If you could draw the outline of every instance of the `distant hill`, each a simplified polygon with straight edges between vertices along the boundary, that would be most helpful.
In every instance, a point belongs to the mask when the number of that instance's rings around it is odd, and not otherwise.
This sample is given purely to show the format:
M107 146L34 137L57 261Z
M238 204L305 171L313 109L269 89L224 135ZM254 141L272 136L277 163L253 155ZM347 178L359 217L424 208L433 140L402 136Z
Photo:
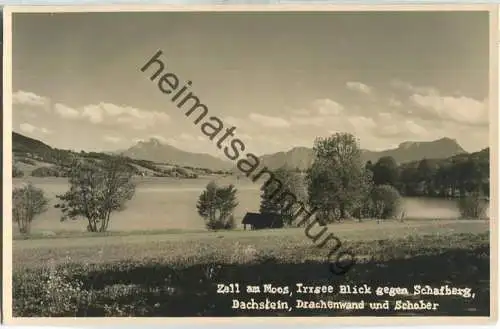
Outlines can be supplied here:
M49 153L54 152L54 149L48 145L38 140L30 138L15 132L12 132L12 147L14 153L30 153L34 154Z
M12 134L13 164L26 175L30 175L44 177L64 177L71 166L73 159L91 159L101 161L109 158L116 154L108 152L76 152L54 148L38 140L13 132ZM125 156L128 166L136 175L145 176L168 177L195 178L201 175L209 175L215 172L207 168L199 168L199 166L181 166L160 161L149 161L146 159L136 159Z
M88 153L84 152L76 153L66 150L60 150L52 147L38 140L27 137L13 131L13 153L21 155L25 154L34 159L52 163L57 163L71 156L83 156L96 158L109 156L117 153L129 158L132 163L157 171L153 168L166 168L165 164L174 167L183 167L201 172L214 171L237 170L234 163L220 159L208 154L186 152L153 138L149 140L139 142L127 150L114 152L94 152ZM424 158L431 159L443 159L468 154L454 139L447 138L442 138L437 140L425 142L403 142L397 148L381 151L362 150L362 157L364 162L369 161L376 162L381 156L392 156L400 164L418 161ZM291 169L297 169L304 170L310 167L314 158L313 149L305 147L296 147L288 151L269 154L261 156L262 163L272 169L285 166ZM164 174L162 169L159 173Z
M392 156L399 164L403 163L421 160L421 159L426 158L444 159L456 155L468 153L458 144L456 140L445 137L437 140L424 142L402 142L397 148L378 152L368 151L363 151L363 157L365 161L371 160L372 162L376 162L381 156Z
M455 164L467 161L472 160L481 166L483 171L489 171L490 149L489 147L479 151L470 153L463 153L444 158L436 157L427 157L428 162L431 167L446 166L446 165ZM410 167L417 168L421 160L422 159L412 161L403 163L401 166L402 169Z
M290 169L297 169L304 170L308 168L312 165L314 158L313 150L311 148L303 147L296 147L286 152L281 152L270 154L264 155L260 157L261 161L269 168L274 169L281 167L286 167Z
M364 162L369 161L376 162L380 158L384 156L391 156L400 164L409 162L418 161L424 158L441 159L448 158L453 156L467 153L458 143L456 140L448 138L442 138L434 141L422 142L403 142L397 148L381 151L376 151L362 150L362 158ZM285 152L280 152L261 156L262 162L270 168L274 169L283 166L293 169L297 169L304 170L310 167L314 158L313 149L305 147L297 147Z
M153 138L147 141L140 141L135 145L124 151L120 151L121 154L134 159L148 160L148 161L169 163L181 166L187 166L197 168L206 168L212 170L225 170L231 168L232 164L228 162L208 154L198 153L194 153L183 151L165 143L163 143L157 139Z

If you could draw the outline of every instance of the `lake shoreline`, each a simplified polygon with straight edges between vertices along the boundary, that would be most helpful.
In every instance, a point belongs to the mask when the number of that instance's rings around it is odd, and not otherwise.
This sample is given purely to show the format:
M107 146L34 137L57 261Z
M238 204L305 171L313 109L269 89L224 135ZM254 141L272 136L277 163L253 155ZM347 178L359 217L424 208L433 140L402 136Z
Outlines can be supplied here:
M254 183L249 179L245 178L238 179L233 176L214 175L201 177L196 179L180 179L164 177L147 177L137 179L136 195L126 206L125 211L113 213L109 229L113 232L143 232L168 231L182 232L193 231L206 231L203 219L198 214L196 210L196 203L199 195L210 181L214 180L221 185L233 184L236 188L239 204L234 214L239 230L241 220L247 212L259 212L260 206L260 184ZM12 179L15 186L27 181L44 190L50 200L48 211L42 214L33 221L32 235L58 235L54 232L77 232L88 234L85 229L87 221L83 219L60 222L61 215L60 210L53 207L57 202L57 195L62 194L69 188L68 178L50 178L27 177ZM406 214L405 220L455 220L460 218L456 200L440 198L403 197L404 206ZM15 222L13 227L14 235L18 234Z

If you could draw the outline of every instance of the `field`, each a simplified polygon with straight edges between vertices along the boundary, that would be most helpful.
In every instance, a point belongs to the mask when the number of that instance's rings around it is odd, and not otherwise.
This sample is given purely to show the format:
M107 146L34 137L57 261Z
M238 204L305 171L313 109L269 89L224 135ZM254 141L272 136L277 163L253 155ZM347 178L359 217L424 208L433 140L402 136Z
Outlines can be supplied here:
M14 291L14 316L239 316L246 315L275 316L305 315L301 309L275 313L263 310L240 310L231 308L232 296L217 294L217 284L235 282L252 285L270 283L293 286L298 282L313 284L367 284L373 286L391 286L410 287L414 284L448 285L473 288L476 298L469 299L453 296L430 296L423 299L440 303L439 309L430 315L489 315L489 238L488 221L436 220L413 220L404 222L351 222L328 226L328 232L334 233L342 242L342 247L353 251L358 263L345 276L335 276L329 272L328 247L317 248L301 228L276 230L222 232L153 232L138 234L131 232L117 232L102 236L67 235L56 238L37 238L13 241ZM367 309L354 311L340 310L308 310L307 315L345 316L350 315L413 315L420 311L378 310L376 314ZM373 300L415 299L415 296L363 297L366 302ZM331 300L345 300L341 295L317 295L312 298L327 298ZM254 297L243 292L238 298L247 299ZM359 300L361 296L351 295L348 300Z
M151 231L137 234L133 232L111 233L106 237L69 234L65 237L55 238L37 238L13 241L14 258L14 267L27 265L31 267L51 261L57 262L69 257L80 262L103 262L125 260L141 260L147 258L159 258L169 260L174 260L178 257L194 257L204 249L203 254L208 253L212 250L235 250L234 246L246 245L261 249L266 253L282 253L280 246L289 244L305 249L310 249L312 242L306 236L303 228L250 231L239 230L230 232L209 232L205 231L185 232L181 231L168 233ZM488 222L484 221L450 220L413 220L408 222L389 221L378 224L374 222L357 223L353 222L328 225L328 232L332 232L343 241L363 241L387 239L404 239L410 236L426 235L437 236L451 234L469 233L474 234L488 232ZM311 234L318 232L319 228L314 228Z

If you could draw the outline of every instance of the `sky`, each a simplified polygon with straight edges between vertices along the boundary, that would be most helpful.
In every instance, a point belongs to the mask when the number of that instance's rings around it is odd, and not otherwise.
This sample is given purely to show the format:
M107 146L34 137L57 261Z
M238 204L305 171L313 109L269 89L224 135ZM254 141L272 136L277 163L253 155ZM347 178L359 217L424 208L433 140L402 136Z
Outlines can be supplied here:
M257 154L285 151L296 146L312 146L315 138L327 136L337 132L350 132L358 137L362 148L374 150L393 148L403 141L429 141L444 137L454 138L466 151L476 151L488 146L489 37L488 15L482 12L269 12L265 13L147 12L141 13L101 13L13 14L13 130L60 148L92 151L125 149L140 140L155 138L186 151L208 153L221 157L221 152L180 109L176 107L140 69L158 50L162 50L166 71L176 74L181 82L192 81L191 91L209 108L210 115L219 117L227 127L236 126L235 135L244 142L248 151Z

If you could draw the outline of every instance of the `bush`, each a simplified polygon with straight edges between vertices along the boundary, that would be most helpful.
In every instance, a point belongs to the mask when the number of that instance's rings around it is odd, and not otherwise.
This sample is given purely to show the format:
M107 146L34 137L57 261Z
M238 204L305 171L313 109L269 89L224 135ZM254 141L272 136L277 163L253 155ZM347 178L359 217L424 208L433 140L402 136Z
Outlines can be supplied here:
M45 212L47 209L48 200L45 196L43 190L37 188L30 183L20 187L13 189L13 219L18 225L20 233L26 234L29 233L31 224L35 216Z
M24 176L24 172L17 167L18 166L13 165L12 170L12 177L15 178L19 178Z
M486 217L486 212L488 205L482 193L480 192L474 192L470 194L460 198L458 201L458 206L461 217L467 219L480 219Z
M396 188L390 185L377 185L379 186L374 186L368 198L362 202L361 206L354 211L354 217L361 219L362 218L391 219L395 217L401 212L401 203L402 199L401 196Z
M82 282L72 277L72 273L64 267L49 266L43 268L38 271L27 271L23 276L13 275L12 287L16 293L16 297L13 301L13 310L14 314L18 313L27 316L45 317L50 316L76 316L77 312L84 307L91 294L82 288Z
M372 190L370 197L372 201L372 207L374 207L374 217L380 219L386 219L393 218L398 215L401 209L401 203L402 199L400 194L396 188L390 185L378 185L380 186L375 186Z
M235 227L233 212L238 204L236 195L237 191L233 184L226 187L220 187L213 181L206 185L206 188L199 197L198 201L196 205L199 215L204 219L206 227L210 230L231 229Z
M50 167L41 167L36 169L32 171L31 176L36 177L67 177L66 171L62 169L54 166Z
M206 227L210 230L231 230L235 228L236 226L235 220L233 215L229 215L226 220L215 220L207 221L206 223Z
M36 165L35 161L27 158L21 158L23 159L18 159L20 160L18 161L26 164L35 166Z

